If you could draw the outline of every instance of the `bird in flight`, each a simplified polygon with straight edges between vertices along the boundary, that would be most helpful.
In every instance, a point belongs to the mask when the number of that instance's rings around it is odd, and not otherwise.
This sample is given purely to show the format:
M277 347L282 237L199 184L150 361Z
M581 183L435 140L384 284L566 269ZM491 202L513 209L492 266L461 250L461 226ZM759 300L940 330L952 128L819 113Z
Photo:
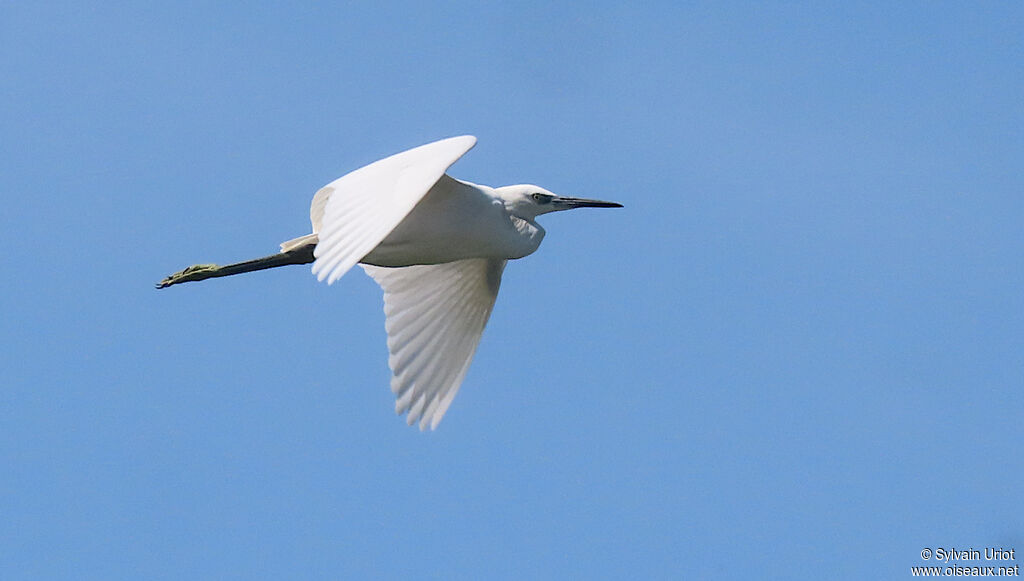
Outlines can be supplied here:
M560 196L536 185L516 185L494 188L451 178L445 171L476 144L476 138L468 135L445 139L407 150L357 169L321 188L313 198L310 211L312 233L282 243L280 253L230 265L198 264L171 275L157 284L157 288L282 266L311 263L318 280L332 284L358 263L383 289L391 385L398 414L406 413L409 426L419 421L419 429L437 428L463 381L493 307L507 260L522 258L536 251L546 233L535 218L550 212L586 207L610 208L623 206L613 202Z

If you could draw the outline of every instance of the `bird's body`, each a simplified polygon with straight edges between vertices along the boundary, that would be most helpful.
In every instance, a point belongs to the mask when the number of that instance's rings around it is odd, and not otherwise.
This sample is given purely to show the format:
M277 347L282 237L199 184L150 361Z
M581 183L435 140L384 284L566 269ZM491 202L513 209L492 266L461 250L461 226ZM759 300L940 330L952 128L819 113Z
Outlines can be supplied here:
M445 263L471 258L514 259L523 257L537 250L545 231L534 223L528 228L516 225L525 222L509 213L501 196L494 188L468 183L444 175L391 233L359 262L366 264L390 267Z
M312 233L281 244L281 253L232 265L196 265L166 278L158 287L292 264L311 263L318 278L333 283L357 263L384 288L392 385L398 414L408 412L408 422L436 428L462 382L494 303L506 261L523 257L536 251L546 232L534 221L539 214L578 207L622 207L616 203L557 196L534 185L522 185L493 188L457 180L445 174L446 169L475 144L474 136L449 138L397 154L351 172L317 191L310 208Z

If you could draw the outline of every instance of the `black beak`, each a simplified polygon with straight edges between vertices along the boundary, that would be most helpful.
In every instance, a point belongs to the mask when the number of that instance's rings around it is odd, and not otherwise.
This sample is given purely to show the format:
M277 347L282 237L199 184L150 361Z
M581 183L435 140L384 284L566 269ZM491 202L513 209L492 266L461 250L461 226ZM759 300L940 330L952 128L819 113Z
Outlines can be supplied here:
M580 198L555 196L550 203L562 209L570 209L587 207L600 208L622 208L622 204L614 202Z

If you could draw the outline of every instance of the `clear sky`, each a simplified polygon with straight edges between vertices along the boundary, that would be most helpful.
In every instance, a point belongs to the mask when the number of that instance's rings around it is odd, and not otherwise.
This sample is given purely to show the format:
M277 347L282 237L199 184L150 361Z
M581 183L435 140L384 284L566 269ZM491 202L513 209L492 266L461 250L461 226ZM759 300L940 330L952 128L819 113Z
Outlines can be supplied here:
M4 247L0 365L0 578L7 579L684 578L905 579L925 548L1002 546L1024 552L1024 12L1020 3L673 3L321 3L5 3L0 8L0 242ZM497 306L462 389L437 432L420 433L393 414L380 290L358 269L331 287L317 283L304 265L155 291L152 284L188 264L242 260L274 252L279 242L308 232L308 203L318 187L380 156L464 132L480 137L478 146L451 169L454 176L488 185L533 182L561 194L616 200L626 208L546 215L547 238L536 255L508 264Z

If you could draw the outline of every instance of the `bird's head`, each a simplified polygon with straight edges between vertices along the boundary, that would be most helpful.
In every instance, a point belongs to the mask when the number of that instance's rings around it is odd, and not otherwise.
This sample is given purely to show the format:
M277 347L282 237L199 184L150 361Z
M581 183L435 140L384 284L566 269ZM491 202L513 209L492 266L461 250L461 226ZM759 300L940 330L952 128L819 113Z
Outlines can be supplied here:
M508 211L514 215L531 221L537 216L548 213L563 210L586 207L611 208L624 207L619 203L580 198L560 196L536 185L524 184L501 187L495 190L504 201Z

